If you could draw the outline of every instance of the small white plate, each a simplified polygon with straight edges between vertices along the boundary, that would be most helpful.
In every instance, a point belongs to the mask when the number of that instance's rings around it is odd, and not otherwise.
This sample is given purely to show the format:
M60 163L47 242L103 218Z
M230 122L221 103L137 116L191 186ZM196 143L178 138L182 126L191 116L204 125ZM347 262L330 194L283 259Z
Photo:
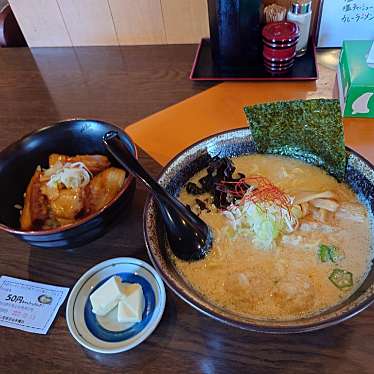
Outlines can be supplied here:
M156 328L163 314L166 300L166 295L163 282L155 270L146 262L133 258L124 257L105 261L88 270L78 281L74 287L69 297L66 310L67 325L73 337L86 348L99 353L117 353L130 350L145 340ZM89 298L90 294L108 279L115 275L120 276L123 282L141 284L145 301L145 305L141 322L128 324L118 322L116 317L117 307L105 317L97 317L92 311L92 306Z

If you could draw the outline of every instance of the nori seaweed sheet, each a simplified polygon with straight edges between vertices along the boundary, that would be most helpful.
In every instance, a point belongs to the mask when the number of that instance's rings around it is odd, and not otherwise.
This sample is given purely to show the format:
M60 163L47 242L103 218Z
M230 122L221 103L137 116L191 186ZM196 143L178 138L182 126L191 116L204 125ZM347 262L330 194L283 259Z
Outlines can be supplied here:
M344 180L347 158L344 141L344 133L339 104L338 100L328 99L313 99L309 100L282 101L243 107L244 111L259 153L277 154L300 159L312 164L323 168L339 181Z

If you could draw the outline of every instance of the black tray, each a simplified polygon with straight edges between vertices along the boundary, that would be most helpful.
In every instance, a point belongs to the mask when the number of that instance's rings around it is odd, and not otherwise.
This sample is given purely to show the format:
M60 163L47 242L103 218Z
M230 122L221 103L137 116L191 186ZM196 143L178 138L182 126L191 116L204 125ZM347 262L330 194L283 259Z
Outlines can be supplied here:
M306 55L296 58L294 66L285 74L272 74L267 71L264 66L261 59L245 66L220 66L213 63L211 52L210 39L203 38L198 48L190 76L190 80L214 80L218 81L231 80L292 80L314 80L318 79L318 73L315 56L315 47L314 42L310 39Z

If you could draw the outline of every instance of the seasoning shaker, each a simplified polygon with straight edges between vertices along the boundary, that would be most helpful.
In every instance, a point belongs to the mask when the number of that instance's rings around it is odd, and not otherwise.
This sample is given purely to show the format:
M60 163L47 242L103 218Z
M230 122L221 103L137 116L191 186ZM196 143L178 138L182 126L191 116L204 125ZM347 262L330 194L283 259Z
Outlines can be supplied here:
M299 57L306 53L309 36L311 20L312 12L312 0L293 0L287 14L287 20L298 24L300 31L300 35L299 40L296 46L296 56Z

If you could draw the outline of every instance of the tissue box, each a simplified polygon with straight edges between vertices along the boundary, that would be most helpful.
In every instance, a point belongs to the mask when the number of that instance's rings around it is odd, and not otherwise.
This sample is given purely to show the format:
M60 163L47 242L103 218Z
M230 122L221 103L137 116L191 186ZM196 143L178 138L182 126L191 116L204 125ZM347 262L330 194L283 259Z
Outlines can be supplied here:
M374 41L344 41L341 51L338 69L338 79L340 103L342 111L342 115L348 117L359 117L374 118L374 64L368 63L368 57Z

